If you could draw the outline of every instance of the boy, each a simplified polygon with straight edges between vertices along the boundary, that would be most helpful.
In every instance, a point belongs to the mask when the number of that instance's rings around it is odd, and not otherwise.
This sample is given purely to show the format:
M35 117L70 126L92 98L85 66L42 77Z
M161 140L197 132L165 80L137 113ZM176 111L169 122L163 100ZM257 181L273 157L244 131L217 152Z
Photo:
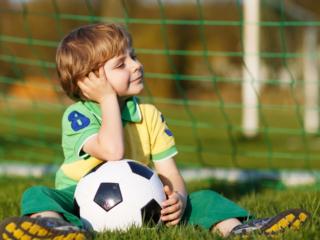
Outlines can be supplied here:
M63 39L58 48L56 57L57 69L61 84L66 94L77 102L69 107L64 114L62 122L62 143L65 159L56 175L56 189L50 189L46 187L34 187L27 190L24 194L22 200L22 217L9 218L0 225L0 236L4 239L88 239L92 237L84 228L83 224L75 212L73 204L73 196L76 185L79 179L100 163L104 161L117 161L125 158L134 159L149 165L153 163L154 167L164 184L164 190L168 199L162 203L161 220L168 226L173 226L183 222L200 226L219 233L223 236L252 232L256 230L268 234L276 233L287 227L293 226L297 227L309 217L308 213L300 209L288 210L272 218L258 219L244 224L239 220L245 220L250 217L248 212L227 199L212 191L201 191L188 195L182 178L173 158L177 153L172 132L168 128L163 116L152 104L141 104L135 96L143 90L143 66L136 58L133 51L130 37L124 28L114 24L96 24L81 27L73 31Z

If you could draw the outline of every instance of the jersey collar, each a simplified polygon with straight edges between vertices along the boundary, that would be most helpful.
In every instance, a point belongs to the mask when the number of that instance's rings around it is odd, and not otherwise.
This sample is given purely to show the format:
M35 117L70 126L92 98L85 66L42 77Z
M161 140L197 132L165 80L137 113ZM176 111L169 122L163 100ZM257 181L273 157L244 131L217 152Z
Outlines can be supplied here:
M124 108L122 109L121 116L123 122L141 122L142 118L138 102L138 98L136 97L132 97L126 100ZM91 112L97 117L100 122L102 121L101 116L101 112L99 104L91 101L87 101L83 103L89 110Z

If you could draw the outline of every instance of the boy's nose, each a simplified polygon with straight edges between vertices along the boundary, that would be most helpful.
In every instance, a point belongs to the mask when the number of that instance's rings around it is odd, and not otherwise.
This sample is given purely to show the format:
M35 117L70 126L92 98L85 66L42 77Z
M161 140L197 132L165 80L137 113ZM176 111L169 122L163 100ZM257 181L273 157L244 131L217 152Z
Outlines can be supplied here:
M138 61L133 61L133 66L132 67L134 72L139 71L137 70L141 71L142 67L142 64Z

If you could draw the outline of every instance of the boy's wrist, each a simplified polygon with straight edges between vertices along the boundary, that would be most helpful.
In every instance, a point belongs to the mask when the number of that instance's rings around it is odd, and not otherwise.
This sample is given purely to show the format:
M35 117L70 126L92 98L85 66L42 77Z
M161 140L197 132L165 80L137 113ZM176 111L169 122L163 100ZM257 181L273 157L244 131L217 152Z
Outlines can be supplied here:
M183 215L187 205L187 196L189 195L181 193L178 191L174 191L179 197L182 203L182 215Z
M183 202L184 203L186 203L187 199L187 196L189 195L185 194L184 194L180 192L175 190L174 192L178 195Z
M109 102L111 98L112 99L115 99L113 98L117 99L117 95L114 93L109 93L107 94L106 94L98 99L97 100L98 103L101 104L105 102Z

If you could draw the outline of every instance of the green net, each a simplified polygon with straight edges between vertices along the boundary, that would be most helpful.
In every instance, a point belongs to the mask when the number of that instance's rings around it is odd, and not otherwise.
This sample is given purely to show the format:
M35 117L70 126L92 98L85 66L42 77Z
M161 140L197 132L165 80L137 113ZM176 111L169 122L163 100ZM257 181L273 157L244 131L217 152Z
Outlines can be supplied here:
M313 67L318 60L316 38L320 22L315 20L320 13L320 4L301 1L260 1L260 17L258 21L247 21L244 12L244 1L237 0L227 1L211 0L207 1L115 0L2 0L0 11L0 147L0 162L59 163L63 160L61 145L61 117L64 110L71 102L60 88L55 70L55 50L60 39L72 29L84 24L99 22L114 22L124 24L131 32L138 57L145 67L145 90L140 100L155 104L163 113L175 136L178 150L177 162L182 166L219 167L249 169L318 169L320 165L320 140L317 136L318 106L306 103L317 101L318 76ZM257 52L245 52L247 37L244 30L246 26L255 26L259 31L259 48ZM244 126L244 111L247 107L255 110L258 126L248 135ZM253 90L257 103L249 107L243 102L244 74L250 75L248 82ZM258 78L244 56L257 57L260 61ZM307 109L314 114L309 121ZM255 88L258 81L260 86Z

